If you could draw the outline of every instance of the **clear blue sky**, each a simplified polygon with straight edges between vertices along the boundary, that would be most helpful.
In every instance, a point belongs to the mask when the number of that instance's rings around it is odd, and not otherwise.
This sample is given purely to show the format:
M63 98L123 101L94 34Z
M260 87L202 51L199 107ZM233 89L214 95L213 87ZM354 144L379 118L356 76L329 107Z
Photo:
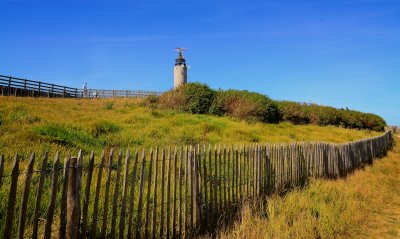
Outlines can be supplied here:
M9 75L78 87L87 81L90 88L158 90L163 91L173 87L173 66L176 56L175 47L184 47L188 49L185 56L190 66L188 80L203 82L214 88L246 89L263 93L275 99L317 103L375 113L384 117L388 124L400 124L400 0L325 0L203 1L185 1L57 0L50 1L32 0L0 0L0 74Z

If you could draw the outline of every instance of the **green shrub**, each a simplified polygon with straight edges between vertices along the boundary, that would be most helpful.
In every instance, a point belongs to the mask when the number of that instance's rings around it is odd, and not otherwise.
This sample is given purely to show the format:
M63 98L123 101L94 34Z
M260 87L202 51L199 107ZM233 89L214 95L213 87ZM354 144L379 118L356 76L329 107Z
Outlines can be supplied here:
M184 109L184 102L183 91L183 87L179 87L179 88L165 92L159 97L159 105L161 108L165 108L181 111L185 110Z
M214 91L204 84L198 83L190 83L183 85L174 90L169 91L160 96L159 101L161 107L173 109L195 114L203 114L208 113L214 98Z
M190 83L183 86L183 92L184 110L191 113L198 114L204 114L209 112L209 109L213 101L215 92L208 87L207 85L198 83Z
M282 117L282 120L290 122L294 124L314 124L323 126L330 125L339 126L347 128L364 129L379 131L383 131L386 124L382 118L374 114L358 112L359 111L339 109L327 106L322 106L314 104L310 104L285 101L277 102L279 111Z
M283 121L286 121L291 122L294 124L308 124L311 122L311 118L309 112L302 105L295 102L286 101L282 101L277 103L278 109Z
M268 123L274 123L279 122L280 116L276 104L268 97L264 95L258 93L246 91L230 90L225 91L219 90L216 94L213 102L210 108L210 113L221 116L226 115L234 117L239 119L258 122L257 121Z
M246 91L232 90L222 91L224 90L214 91L206 85L198 83L190 83L173 90L166 92L158 98L153 98L147 99L148 104L158 105L162 108L167 108L190 113L200 114L204 114L208 113L219 116L227 115L239 119L253 122L276 123L282 121L286 121L295 124L314 124L323 126L330 125L338 126L347 128L366 129L378 131L383 131L386 124L382 118L374 114L364 113L346 109L339 109L332 107L286 101L273 101L267 96L258 93Z

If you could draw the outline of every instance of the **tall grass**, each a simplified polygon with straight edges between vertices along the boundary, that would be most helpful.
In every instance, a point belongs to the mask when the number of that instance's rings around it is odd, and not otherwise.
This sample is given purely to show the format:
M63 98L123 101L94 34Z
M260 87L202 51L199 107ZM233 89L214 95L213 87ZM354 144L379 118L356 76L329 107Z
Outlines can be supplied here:
M305 188L295 190L283 196L276 195L261 201L249 203L243 208L240 221L226 231L219 234L218 238L396 238L400 237L400 145L397 145L386 157L380 160L374 161L374 165L365 168L344 179L334 180L312 179Z

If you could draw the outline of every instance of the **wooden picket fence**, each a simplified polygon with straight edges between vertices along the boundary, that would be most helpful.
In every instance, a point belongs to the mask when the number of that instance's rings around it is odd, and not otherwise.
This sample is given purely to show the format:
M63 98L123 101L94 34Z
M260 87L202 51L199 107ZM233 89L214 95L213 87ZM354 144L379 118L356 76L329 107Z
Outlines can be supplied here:
M190 238L212 229L247 199L281 192L295 186L302 185L309 177L325 177L334 178L344 176L355 169L371 163L378 157L385 155L392 145L392 132L387 132L380 136L348 143L338 144L319 142L308 142L273 144L259 144L235 146L190 146L148 150L122 153L111 150L98 157L92 152L87 158L80 150L77 157L66 156L62 166L58 152L54 156L54 161L50 163L48 154L44 155L40 168L35 169L36 155L32 154L24 170L20 171L20 158L16 154L10 172L4 174L7 160L4 156L0 157L1 232L4 238L168 238Z

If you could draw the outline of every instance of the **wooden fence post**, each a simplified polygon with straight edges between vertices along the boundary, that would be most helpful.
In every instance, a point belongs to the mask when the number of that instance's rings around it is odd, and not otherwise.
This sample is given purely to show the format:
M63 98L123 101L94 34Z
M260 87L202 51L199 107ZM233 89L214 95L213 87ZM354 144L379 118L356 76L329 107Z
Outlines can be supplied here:
M210 191L209 195L210 195L209 199L210 203L208 209L210 218L212 216L213 206L213 180L214 178L212 174L212 155L211 146L209 143L208 155L209 159L208 163L209 169L209 193Z
M112 148L110 152L109 159L107 169L106 187L105 191L104 202L103 221L102 222L101 237L103 238L106 236L107 230L108 209L108 205L110 186L111 182L112 164L114 150Z
M128 188L129 174L130 156L130 152L128 149L126 153L125 164L125 169L123 182L122 199L121 206L121 210L119 226L119 238L124 238L125 219L126 217L126 204Z
M223 212L225 208L227 208L231 205L231 201L230 172L231 168L230 149L229 144L227 147L225 144L223 150L219 150L218 156L219 164L219 179L220 185L219 189L220 199L221 200L217 201L217 206L219 203L220 212ZM221 189L222 187L222 191L221 193Z
M170 146L168 150L168 154L167 175L167 195L166 200L167 198L166 206L167 204L166 221L166 238L168 239L170 236L170 215L171 207L170 202L171 192L171 175L170 175L172 170L171 169L171 160L173 160L173 158L171 156L171 150ZM163 230L161 226L160 232L162 230ZM175 208L176 207L173 207L173 211ZM164 217L161 217L161 221L163 218ZM162 238L162 233L161 236Z
M92 179L94 163L94 153L92 150L90 157L86 183L85 188L85 195L83 203L82 223L82 231L81 238L84 239L86 238L87 223L87 219L88 209L90 197L90 191Z
M118 200L119 191L120 183L121 162L122 160L122 150L120 150L118 155L117 166L117 170L115 182L114 192L113 197L112 210L111 229L110 236L111 238L115 238L116 228L116 223Z
M194 147L193 156L192 156L193 176L192 174L193 180L193 192L194 190L193 198L193 202L192 209L194 213L194 218L195 222L193 222L193 224L194 228L198 228L201 222L201 195L199 194L199 190L198 186L199 178L198 159L197 154L196 147Z
M96 186L95 196L93 210L93 216L92 225L91 236L92 238L96 238L97 237L97 233L96 231L97 229L98 213L99 196L100 192L102 177L103 167L104 169L105 154L103 150L101 157L101 160L98 171Z
M33 168L35 159L35 155L33 152L32 154L28 164L26 174L25 172L24 187L21 202L21 206L19 219L18 232L18 238L22 239L24 236L25 222L27 217L26 212L30 189L30 183L32 178Z
M11 172L12 177L11 182L9 195L8 199L7 210L6 223L4 231L4 238L11 238L12 230L14 215L14 210L16 198L17 186L19 171L19 159L17 154L16 153L12 169L12 174Z
M0 190L1 188L3 179L4 165L4 156L2 155L0 155Z
M135 232L136 238L141 238L142 217L143 205L144 184L144 180L145 162L146 157L145 150L143 150L142 157L141 167L140 182L139 190L138 207L137 214L136 227Z
M160 208L161 206L160 213L160 238L163 238L164 226L164 200L165 182L165 149L162 150L162 154L161 161L162 159L161 172L161 197ZM170 205L168 203L167 207L168 209ZM170 157L168 160L170 161ZM168 228L167 229L168 231Z
M64 180L68 180L67 202L66 227L66 239L77 239L79 235L80 214L79 213L80 210L79 205L80 200L79 189L78 169L76 166L77 161L77 157L71 157L68 166L67 171L69 171L68 176L69 177Z
M128 236L127 234L128 239L130 239L133 237L132 230L133 217L134 199L135 190L136 178L137 167L138 155L138 150L136 150L134 158L133 167L132 177L130 187L130 196L129 200L130 206L129 210L128 227Z
M150 155L149 170L148 177L146 199L146 205L145 224L145 234L144 238L149 238L150 217L150 202L151 186L152 170L153 164L152 166L153 160L153 151L151 148Z
M188 165L188 146L186 146L185 149L184 153L185 157L184 156L185 163L184 182L184 189L185 187L184 193L185 191L184 199L184 203L183 222L183 227L184 237L187 237L188 225L188 212L189 202L188 204L189 192L188 183L189 179L188 174L189 174Z
M179 191L179 215L178 228L179 238L181 238L183 229L182 228L182 224L184 219L181 217L183 217L182 208L183 199L182 198L183 192L182 194L183 189L182 180L183 176L181 175L184 173L183 170L183 164L184 166L183 157L183 147L181 147L179 153L179 181L178 185Z
M154 184L153 191L153 204L152 217L153 215L151 227L152 229L152 238L154 239L155 237L156 230L157 208L157 194L158 182L157 184L158 176L158 160L159 162L158 153L158 147L157 147L155 152L154 161L155 161L154 168L154 181L153 186Z
M35 208L33 220L32 239L36 239L37 237L38 227L38 223L40 207L43 189L43 186L46 173L45 171L47 166L48 155L49 154L45 153L42 163L39 180L37 194Z
M48 209L46 217L46 221L45 228L44 237L45 239L49 239L51 238L52 226L53 219L55 208L57 191L58 179L59 167L58 169L59 163L59 155L57 151L55 158L55 160L53 164L52 174L51 189L50 200Z
M173 202L172 219L172 238L176 238L177 212L176 204L177 200L177 148L175 145L175 149L173 158L174 162L173 181L174 182L173 189Z

